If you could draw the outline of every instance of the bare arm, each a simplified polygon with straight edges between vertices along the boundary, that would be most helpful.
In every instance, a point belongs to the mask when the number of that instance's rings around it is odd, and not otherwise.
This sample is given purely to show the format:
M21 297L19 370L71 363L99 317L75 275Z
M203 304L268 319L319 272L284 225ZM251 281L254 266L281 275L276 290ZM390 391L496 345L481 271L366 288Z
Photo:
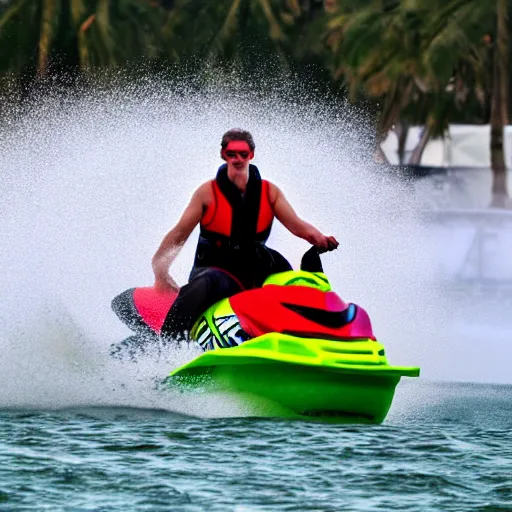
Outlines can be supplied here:
M177 224L166 234L152 259L152 266L155 276L155 287L162 289L170 289L178 292L179 287L169 274L169 268L193 230L201 220L205 209L207 192L211 186L209 182L204 184L196 190Z
M293 234L307 241L322 250L329 251L337 248L339 244L333 236L325 236L315 227L299 217L280 189L271 183L270 190L270 199L276 218Z

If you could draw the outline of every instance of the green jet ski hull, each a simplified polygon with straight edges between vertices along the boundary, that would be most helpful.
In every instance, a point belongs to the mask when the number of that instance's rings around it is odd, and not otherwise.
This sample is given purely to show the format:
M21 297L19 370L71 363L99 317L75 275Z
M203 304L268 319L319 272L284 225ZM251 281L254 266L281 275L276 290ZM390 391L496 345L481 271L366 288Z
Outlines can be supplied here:
M331 288L329 281L323 271L317 248L312 247L304 254L299 271L290 270L270 275L261 287L243 291L210 306L196 321L188 336L206 352L169 374L164 385L184 393L200 393L198 404L206 397L209 404L225 416L226 407L236 406L236 416L295 418L340 423L382 423L390 409L397 384L402 377L419 377L419 368L395 367L388 364L383 345L376 341L368 314L361 306L343 301ZM149 332L159 334L175 298L152 288L129 289L113 300L113 309L126 324L144 337ZM219 401L218 396L234 398L230 403Z
M244 405L244 414L249 416L305 419L335 423L381 423L389 411L397 384L402 376L419 377L419 367L396 367L388 365L383 345L370 339L355 341L333 341L321 339L306 339L278 333L269 333L245 342L238 346L227 349L219 348L206 352L187 364L173 371L167 380L168 384L187 392L211 392L212 396L218 393L233 397Z

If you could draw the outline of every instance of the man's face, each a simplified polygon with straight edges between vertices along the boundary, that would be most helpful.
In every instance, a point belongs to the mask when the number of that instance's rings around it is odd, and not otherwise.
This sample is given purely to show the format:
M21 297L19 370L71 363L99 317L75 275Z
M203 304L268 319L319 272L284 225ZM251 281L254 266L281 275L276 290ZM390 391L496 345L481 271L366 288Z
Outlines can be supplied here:
M250 149L249 144L245 141L231 141L222 152L222 157L226 160L228 167L228 171L243 172L247 170L249 165L250 160L254 157L254 153Z

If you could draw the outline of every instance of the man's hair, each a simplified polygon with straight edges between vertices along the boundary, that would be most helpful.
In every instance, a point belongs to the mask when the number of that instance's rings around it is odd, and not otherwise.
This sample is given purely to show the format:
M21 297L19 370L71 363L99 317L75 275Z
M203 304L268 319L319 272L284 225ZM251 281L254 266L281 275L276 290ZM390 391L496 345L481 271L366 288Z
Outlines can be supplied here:
M224 134L221 141L221 146L222 150L226 149L227 145L232 141L237 141L241 140L247 142L251 151L255 151L255 144L251 133L245 130L239 128L231 129Z

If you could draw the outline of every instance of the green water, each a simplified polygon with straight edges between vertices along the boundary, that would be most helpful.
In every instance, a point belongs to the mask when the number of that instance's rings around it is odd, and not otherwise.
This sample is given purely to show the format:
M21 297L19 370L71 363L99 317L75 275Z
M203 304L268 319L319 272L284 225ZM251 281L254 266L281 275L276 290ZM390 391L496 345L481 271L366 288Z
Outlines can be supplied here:
M401 383L386 423L380 426L347 425L341 426L292 421L228 418L203 419L166 411L109 407L56 410L4 410L0 412L0 510L115 511L119 510L190 511L381 511L390 510L511 512L512 506L512 387L469 384L437 384L421 381Z

